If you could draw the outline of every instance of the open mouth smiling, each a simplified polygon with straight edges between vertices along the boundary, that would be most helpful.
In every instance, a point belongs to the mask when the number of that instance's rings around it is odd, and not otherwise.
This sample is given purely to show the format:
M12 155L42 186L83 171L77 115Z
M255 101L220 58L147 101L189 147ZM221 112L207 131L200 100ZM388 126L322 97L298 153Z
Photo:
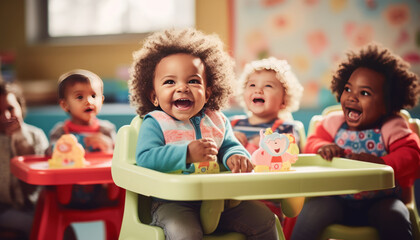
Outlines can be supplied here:
M191 100L187 99L177 99L179 100L175 100L174 103L175 107L181 109L186 109L192 106L193 102Z
M255 98L251 101L254 103L265 103L265 100L262 98Z
M89 113L93 111L93 109L91 108L86 109L84 112Z
M362 115L362 111L357 110L352 108L346 108L346 116L349 121L358 121Z

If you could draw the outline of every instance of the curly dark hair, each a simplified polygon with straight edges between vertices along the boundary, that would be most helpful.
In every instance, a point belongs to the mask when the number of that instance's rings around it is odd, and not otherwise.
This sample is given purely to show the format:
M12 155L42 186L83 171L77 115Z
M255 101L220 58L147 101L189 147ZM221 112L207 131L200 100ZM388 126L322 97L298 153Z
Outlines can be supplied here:
M8 95L9 93L14 94L20 106L22 111L22 117L25 117L26 115L26 103L24 95L22 88L18 83L12 82L6 82L2 80L0 82L0 95Z
M409 70L410 65L398 56L392 53L389 49L382 47L378 44L372 43L362 49L358 52L349 52L347 55L347 60L341 63L333 77L331 88L332 92L335 93L338 102L339 102L345 86L353 72L357 69L362 67L370 69L381 74L385 77L384 86L384 101L387 112L387 114L394 114L404 108L408 109L416 106L420 95L420 86L419 77L414 73Z
M234 79L234 63L231 57L223 49L223 43L216 34L207 35L197 30L190 28L178 30L172 29L154 33L146 38L141 49L133 53L134 61L131 70L131 75L128 82L130 94L130 104L135 107L138 114L142 116L152 111L157 109L150 100L150 94L153 90L153 81L156 67L162 58L173 54L180 53L190 54L201 59L205 66L205 70L207 82L207 86L211 91L211 95L204 108L212 110L219 110L226 104L230 94L232 93L231 84Z

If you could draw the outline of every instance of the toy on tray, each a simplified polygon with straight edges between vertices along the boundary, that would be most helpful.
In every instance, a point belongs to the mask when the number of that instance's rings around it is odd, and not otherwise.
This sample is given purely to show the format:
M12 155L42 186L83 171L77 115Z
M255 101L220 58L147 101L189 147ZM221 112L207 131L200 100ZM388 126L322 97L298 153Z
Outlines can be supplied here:
M84 167L86 162L84 157L85 151L81 144L78 142L76 137L72 134L63 134L57 141L53 150L52 157L48 162L50 168L63 168L78 167Z
M208 162L203 162L193 163L195 167L195 174L206 173L219 173L220 171L218 163L215 161L206 161Z
M260 146L252 155L251 160L255 165L254 172L285 171L290 171L291 165L296 162L298 158L299 150L294 137L292 134L282 134L272 131L271 128L267 128L264 134L263 130L260 131Z

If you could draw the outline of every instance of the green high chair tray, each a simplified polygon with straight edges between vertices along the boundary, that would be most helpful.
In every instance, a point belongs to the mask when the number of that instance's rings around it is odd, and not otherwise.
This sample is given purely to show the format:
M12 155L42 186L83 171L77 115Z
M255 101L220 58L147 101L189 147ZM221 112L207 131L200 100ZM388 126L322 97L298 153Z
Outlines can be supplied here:
M334 158L332 162L327 162L318 155L312 154L300 154L298 160L292 167L292 171L286 172L252 173L236 173L224 172L216 174L200 174L190 175L162 173L134 165L118 166L112 166L113 179L118 186L146 195L171 200L204 200L227 199L245 200L262 199L273 199L303 196L319 196L356 193L361 191L390 188L394 187L394 178L392 168L388 166L368 163L341 158Z
M135 117L131 123L119 129L111 167L112 176L115 183L126 190L126 205L120 238L127 238L141 234L149 239L164 239L163 230L156 227L148 226L150 222L150 216L141 219L142 204L150 206L150 197L156 197L169 200L180 200L185 201L202 200L212 206L218 205L220 209L220 201L227 199L242 200L275 199L303 196L307 197L355 193L362 191L390 188L394 187L394 176L392 168L388 166L351 160L342 158L335 158L330 162L326 161L316 154L300 154L298 160L292 167L292 171L284 172L250 173L232 173L227 171L216 174L193 174L189 175L162 173L135 165L135 151L137 143L137 137L141 122L140 117ZM207 232L211 233L217 226L217 222L208 227L202 222L203 228L208 228ZM209 214L220 215L219 210L214 211L210 209Z

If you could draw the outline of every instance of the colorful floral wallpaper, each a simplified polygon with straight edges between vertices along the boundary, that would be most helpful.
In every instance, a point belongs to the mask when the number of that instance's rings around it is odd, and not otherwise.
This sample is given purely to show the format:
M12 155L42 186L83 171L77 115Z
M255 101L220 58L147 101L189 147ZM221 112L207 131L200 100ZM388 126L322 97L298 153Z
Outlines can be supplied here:
M413 71L420 75L420 0L276 0L230 0L232 19L232 47L239 74L245 63L253 60L271 56L288 60L299 79L305 88L304 97L301 103L301 108L322 107L336 103L329 90L332 73L348 50L356 49L372 41L378 42L398 54L411 64Z

